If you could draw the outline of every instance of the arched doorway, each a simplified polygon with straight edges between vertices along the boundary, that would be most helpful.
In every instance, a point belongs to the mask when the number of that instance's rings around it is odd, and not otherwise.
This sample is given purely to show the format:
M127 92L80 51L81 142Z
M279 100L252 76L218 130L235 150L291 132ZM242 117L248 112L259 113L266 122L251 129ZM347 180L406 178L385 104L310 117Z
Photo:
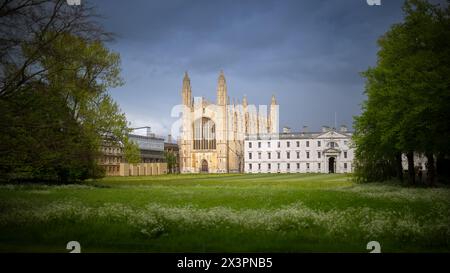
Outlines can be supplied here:
M201 165L201 172L204 173L208 173L208 164L207 160L203 159L205 160L202 160Z
M328 161L329 173L335 173L335 158L333 157L329 157Z

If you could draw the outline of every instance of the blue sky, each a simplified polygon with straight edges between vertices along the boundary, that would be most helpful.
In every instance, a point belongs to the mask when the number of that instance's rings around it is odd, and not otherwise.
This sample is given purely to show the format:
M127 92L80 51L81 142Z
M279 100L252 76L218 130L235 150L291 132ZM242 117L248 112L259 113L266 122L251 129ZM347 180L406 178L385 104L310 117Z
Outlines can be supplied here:
M337 0L333 1L301 0L288 1L250 0L170 0L160 1L138 0L129 1L111 0L93 0L100 14L104 16L103 23L107 31L114 32L117 36L114 42L107 46L121 55L124 85L110 91L133 126L151 126L153 131L160 135L167 135L176 118L170 116L172 106L180 104L182 79L185 71L189 73L194 96L203 96L212 101L216 100L216 88L219 72L223 68L227 81L229 97L241 100L245 93L249 102L257 105L270 103L271 94L275 94L280 105L280 128L287 125L297 131L306 125L312 130L319 130L322 125L334 126L334 113L337 112L337 123L351 126L354 115L359 115L364 97L364 82L359 73L376 64L377 39L388 30L389 26L402 20L401 0L381 0L381 6L368 6L365 0Z

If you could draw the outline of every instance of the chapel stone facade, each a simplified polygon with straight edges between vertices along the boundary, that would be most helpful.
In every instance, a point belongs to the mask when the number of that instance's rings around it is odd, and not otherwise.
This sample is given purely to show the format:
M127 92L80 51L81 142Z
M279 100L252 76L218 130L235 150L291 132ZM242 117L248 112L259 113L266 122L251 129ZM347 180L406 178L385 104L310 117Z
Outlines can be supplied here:
M182 86L182 99L183 111L181 132L179 141L180 153L180 169L182 173L236 173L244 171L244 144L245 136L250 134L271 133L278 133L278 105L273 95L270 106L259 106L257 110L255 105L249 105L244 95L241 103L235 100L231 103L227 93L227 85L223 70L218 77L216 103L211 102L202 97L193 98L190 79L186 71Z

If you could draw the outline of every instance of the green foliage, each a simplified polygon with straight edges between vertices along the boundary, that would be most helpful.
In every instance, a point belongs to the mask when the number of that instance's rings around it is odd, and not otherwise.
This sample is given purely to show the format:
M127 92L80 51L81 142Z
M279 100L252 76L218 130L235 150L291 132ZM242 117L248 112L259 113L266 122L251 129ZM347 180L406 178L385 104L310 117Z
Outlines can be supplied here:
M140 150L137 144L128 138L127 134L123 139L123 143L124 149L123 148L124 155L128 163L134 164L139 163L141 162L140 151Z
M450 78L450 26L449 7L443 8L433 5L423 0L407 0L404 6L405 18L403 23L393 25L389 31L378 40L379 47L377 67L370 68L362 74L366 79L366 86L365 93L368 97L363 106L363 112L361 116L355 118L356 169L357 179L361 181L379 181L387 179L397 174L398 154L409 152L436 155L441 154L450 155L450 107Z
M173 152L165 151L164 153L164 157L167 164L167 169L169 173L173 173L172 172L176 165L176 156Z
M47 89L35 88L19 92L15 95L13 100L0 100L0 109L2 134L0 134L0 166L1 180L34 180L67 182L73 180L82 180L92 177L102 177L103 171L96 163L99 153L94 144L85 135L80 125L72 119L61 97L55 96Z
M45 71L41 82L31 82L13 96L1 98L2 108L5 117L3 120L5 132L1 136L2 140L1 161L7 166L3 169L7 174L2 179L37 179L67 181L82 180L101 176L103 172L99 168L96 163L99 156L100 145L106 136L114 144L124 146L125 154L131 161L135 160L137 147L129 141L127 135L130 131L125 116L107 92L108 89L123 84L120 75L120 59L118 55L111 52L98 41L91 41L66 33L55 38L50 34L51 40L45 50L43 50L38 63ZM30 52L34 52L33 43L22 47L25 57Z

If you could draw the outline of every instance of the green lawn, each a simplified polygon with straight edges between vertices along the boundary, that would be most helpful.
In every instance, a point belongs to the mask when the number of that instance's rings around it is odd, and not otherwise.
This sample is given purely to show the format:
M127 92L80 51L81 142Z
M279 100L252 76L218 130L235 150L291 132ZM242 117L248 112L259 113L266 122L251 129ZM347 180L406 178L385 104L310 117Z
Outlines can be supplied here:
M354 184L348 175L304 174L267 174L255 175L232 174L228 175L171 175L152 177L109 178L80 185L49 186L43 185L0 185L0 252L68 252L65 248L68 241L79 241L83 252L315 252L367 252L366 245L368 241L379 241L383 252L423 252L450 251L450 188L425 189L421 188L407 188L391 184Z

